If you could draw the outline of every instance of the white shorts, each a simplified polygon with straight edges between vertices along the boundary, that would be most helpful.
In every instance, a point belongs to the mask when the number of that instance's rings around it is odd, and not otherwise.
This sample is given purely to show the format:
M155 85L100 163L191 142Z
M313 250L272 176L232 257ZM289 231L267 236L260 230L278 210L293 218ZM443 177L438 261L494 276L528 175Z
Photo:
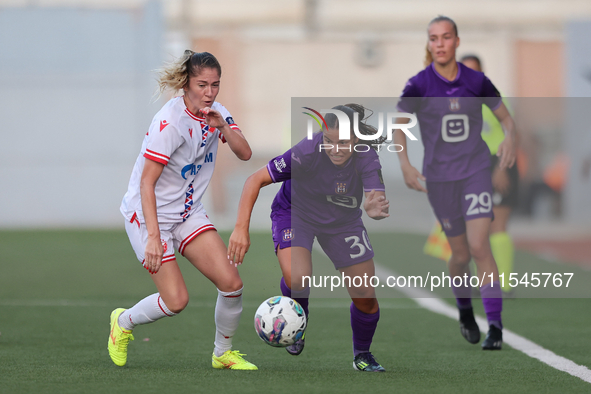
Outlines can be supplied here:
M175 260L175 248L182 256L187 245L200 234L209 230L216 230L214 226L210 221L201 203L194 210L194 211L185 222L177 223L159 223L161 239L164 250L163 263L170 261ZM148 236L148 232L145 223L140 223L135 213L130 221L125 220L125 226L129 239L139 261L143 264L145 263L145 252Z

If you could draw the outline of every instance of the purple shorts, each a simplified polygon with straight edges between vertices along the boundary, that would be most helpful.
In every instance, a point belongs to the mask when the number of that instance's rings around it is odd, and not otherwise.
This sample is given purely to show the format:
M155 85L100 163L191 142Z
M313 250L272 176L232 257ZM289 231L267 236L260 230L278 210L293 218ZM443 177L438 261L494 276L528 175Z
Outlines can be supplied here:
M486 217L493 219L494 217L492 209L493 205L492 197L493 191L490 172L488 168L479 171L465 179L455 181L439 182L427 182L428 197L435 214L441 224L445 234L449 237L457 236L466 232L466 221L473 219Z
M315 236L326 254L333 263L336 269L347 267L364 262L373 258L374 254L367 232L360 218L346 225L330 226L313 225L293 218L290 212L279 211L271 213L273 238L275 250L294 246L303 247L311 252Z

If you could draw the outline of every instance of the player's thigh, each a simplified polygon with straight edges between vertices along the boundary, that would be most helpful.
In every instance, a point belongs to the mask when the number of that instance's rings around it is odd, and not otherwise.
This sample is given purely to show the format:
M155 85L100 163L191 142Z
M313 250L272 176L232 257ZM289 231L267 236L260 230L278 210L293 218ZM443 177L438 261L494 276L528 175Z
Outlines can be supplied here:
M243 285L237 269L228 259L226 246L219 235L216 230L210 230L202 233L188 243L184 249L184 256L206 277L221 291L228 292L239 290Z
M375 287L377 284L375 276L375 267L373 259L368 260L351 266L344 267L339 269L341 273L341 277L345 276L345 284L351 298L375 298Z
M175 245L181 254L185 257L205 276L216 285L219 290L229 292L238 290L243 286L237 268L229 261L226 246L210 221L202 205L200 203L194 210L192 214L182 223L178 224L173 230Z
M483 217L470 220L466 223L467 228L467 232L466 232L470 253L478 264L478 260L484 259L492 256L489 239L490 233L491 219L487 217Z
M500 232L507 232L507 226L508 222L511 212L512 208L510 206L502 205L496 205L493 207L494 219L491 224L490 229L490 233L492 234Z
M466 233L465 231L464 233L459 235L447 238L452 254L452 258L448 261L448 265L450 268L455 265L460 266L467 266L471 259L470 251Z
M312 276L312 263L310 250L303 247L299 247L295 246L277 250L277 254L283 276L287 285L294 291L298 291L304 289L304 278Z
M177 313L183 310L189 301L189 295L181 272L176 260L176 258L162 265L156 274L151 274L151 277L157 288L161 298L170 311Z

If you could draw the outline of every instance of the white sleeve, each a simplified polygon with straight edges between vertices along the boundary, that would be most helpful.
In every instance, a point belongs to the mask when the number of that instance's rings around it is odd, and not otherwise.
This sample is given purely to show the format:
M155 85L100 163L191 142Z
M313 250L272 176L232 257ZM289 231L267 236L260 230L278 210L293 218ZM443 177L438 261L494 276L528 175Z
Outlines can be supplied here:
M175 126L171 125L168 121L155 118L150 127L148 134L148 140L146 146L146 151L143 153L145 158L167 165L172 155L184 142L184 140Z

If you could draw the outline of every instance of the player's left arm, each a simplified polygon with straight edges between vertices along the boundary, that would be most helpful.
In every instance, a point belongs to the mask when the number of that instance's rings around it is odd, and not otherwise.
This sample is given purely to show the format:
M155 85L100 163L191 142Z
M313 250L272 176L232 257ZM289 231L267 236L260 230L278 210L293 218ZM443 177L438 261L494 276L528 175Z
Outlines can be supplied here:
M238 129L231 128L223 117L221 113L208 107L199 110L204 116L206 123L211 127L217 128L224 137L230 148L239 159L246 161L250 159L252 155L251 149L246 139L240 130Z
M380 220L389 217L389 202L386 198L385 191L380 191L372 190L369 192L365 192L364 209L369 217L375 220Z
M497 155L500 159L499 164L500 169L510 168L514 165L516 158L517 136L513 119L504 103L502 101L497 109L493 110L494 114L499 121L505 134L505 138L499 146L497 153Z

